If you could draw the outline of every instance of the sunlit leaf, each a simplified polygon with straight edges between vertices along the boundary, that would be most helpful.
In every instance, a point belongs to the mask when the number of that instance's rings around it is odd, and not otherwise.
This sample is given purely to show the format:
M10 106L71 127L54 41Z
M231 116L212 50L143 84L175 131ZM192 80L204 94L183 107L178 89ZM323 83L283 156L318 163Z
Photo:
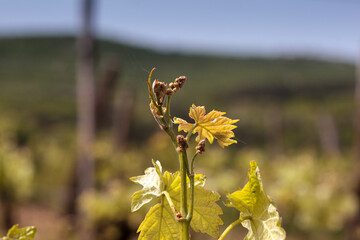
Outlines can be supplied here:
M36 228L32 226L23 228L18 228L18 225L14 225L8 232L7 236L0 239L3 240L34 240L37 230Z
M283 228L281 228L280 218L275 206L269 198L264 192L259 169L256 162L252 161L250 164L250 170L248 176L248 183L241 189L227 196L228 198L227 206L234 207L240 211L240 219L245 219L241 223L244 227L248 229L248 233L245 238L247 240L281 240L286 238L286 234Z
M180 239L180 235L179 226L169 205L165 200L162 204L157 204L150 209L146 216L144 220L139 227L137 232L141 232L140 233L138 240L176 240Z
M254 209L254 207L258 199L261 190L260 185L260 183L257 178L256 173L255 175L257 166L256 162L251 162L250 164L250 168L248 176L249 181L248 182L243 188L243 189L236 191L234 193L227 195L228 201L227 205L233 207L234 207L244 214L251 215Z
M193 230L203 232L201 233L206 233L215 238L219 238L219 225L224 225L219 215L223 214L223 212L219 205L216 204L220 197L220 195L213 191L207 190L201 187L195 187L194 210L193 218L191 222L191 226Z
M191 222L191 226L194 231L205 233L215 238L219 237L219 225L224 224L219 216L223 213L221 208L215 202L219 200L220 196L219 194L213 191L207 190L203 188L205 184L205 176L201 174L197 174L193 177L195 178L194 203L194 208L193 217ZM169 174L165 172L164 176L164 180L167 184L167 189L177 209L179 209L180 205L180 177L179 173ZM190 192L188 189L189 202L191 198Z
M213 110L207 114L204 106L195 106L194 103L190 109L189 116L195 120L196 127L193 130L193 134L197 133L198 135L196 141L207 139L212 144L215 137L221 147L225 147L238 142L232 138L235 136L232 130L238 126L232 125L239 120L233 120L223 116L227 113ZM174 117L174 124L179 124L178 131L190 132L194 125L180 118Z
M145 204L149 202L155 197L160 196L162 191L162 168L159 161L153 162L154 167L147 168L145 171L145 175L136 176L129 179L134 182L143 186L143 189L136 192L132 195L131 209L133 212L138 210L140 208Z

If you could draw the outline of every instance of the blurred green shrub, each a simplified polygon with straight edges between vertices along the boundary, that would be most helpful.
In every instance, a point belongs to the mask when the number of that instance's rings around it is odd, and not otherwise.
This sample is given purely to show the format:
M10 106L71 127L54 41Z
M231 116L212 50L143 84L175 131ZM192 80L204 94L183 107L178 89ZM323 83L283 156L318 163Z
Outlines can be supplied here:
M2 119L0 123L0 188L2 193L5 194L8 199L14 201L19 201L24 199L30 196L32 192L33 183L34 175L34 170L33 165L31 159L31 153L28 148L24 147L18 147L16 143L15 133L14 128L10 121L6 121Z
M0 146L0 188L15 199L23 199L30 196L32 192L32 186L34 175L33 167L29 156L30 156L28 151L24 149L20 150L10 144L4 144L4 141Z
M343 230L346 221L350 218L357 207L356 200L353 190L354 186L354 177L351 173L352 169L352 162L344 157L325 159L315 155L312 151L300 153L294 156L285 156L278 160L272 162L273 173L276 178L271 185L268 186L269 192L276 199L284 218L288 225L291 225L298 230L304 231L309 233L319 231L326 231L330 233L335 233Z

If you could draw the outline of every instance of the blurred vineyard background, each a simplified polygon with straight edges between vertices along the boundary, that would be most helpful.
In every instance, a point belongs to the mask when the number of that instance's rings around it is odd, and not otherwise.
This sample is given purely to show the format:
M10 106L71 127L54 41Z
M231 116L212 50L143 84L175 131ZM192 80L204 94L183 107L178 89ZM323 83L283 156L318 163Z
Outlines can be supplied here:
M220 204L223 208L226 194L244 185L246 181L248 161L255 160L259 163L263 178L265 190L277 204L289 240L305 239L328 240L347 239L354 218L358 210L357 187L358 180L355 158L355 98L356 68L353 62L330 59L321 60L308 57L231 57L223 55L197 54L158 51L99 38L95 40L95 116L96 136L92 153L94 157L94 187L75 198L77 150L76 135L76 39L72 36L59 36L54 37L36 36L32 37L1 37L0 43L0 237L13 224L38 226L38 239L54 240L61 239L78 239L76 215L85 212L87 226L92 229L94 239L114 240L119 239L137 239L136 231L147 210L130 214L130 195L140 188L129 181L129 177L143 174L144 169L151 166L151 159L160 160L165 169L175 172L178 166L176 155L165 134L160 131L149 111L146 81L150 70L155 67L154 77L166 83L184 74L188 79L183 89L173 97L171 114L185 119L192 103L227 112L227 117L240 119L235 134L239 143L224 150L215 144L208 144L206 153L197 160L196 171L207 175L207 188L218 191L222 196ZM223 220L226 226L238 217L237 212L224 207ZM236 239L247 233L239 227L227 238ZM194 239L211 239L204 235L192 232Z
M139 188L130 183L129 177L142 174L143 170L151 165L151 158L162 160L164 167L173 171L177 169L176 155L167 138L157 127L148 109L148 98L145 80L148 74L146 70L156 66L155 78L169 82L179 75L185 75L189 78L185 88L174 97L172 110L174 115L186 118L190 104L204 105L209 109L221 109L233 118L239 118L238 127L235 131L239 143L224 151L217 145L208 146L206 154L198 160L197 171L208 175L208 188L221 192L223 196L245 183L248 161L257 160L262 170L266 189L277 203L290 239L340 239L344 237L346 224L357 208L354 192L356 180L354 172L353 139L355 68L353 64L305 59L282 59L236 58L164 54L107 41L97 40L97 90L109 93L97 99L97 106L103 104L97 119L97 135L94 152L95 156L95 189L82 195L79 200L84 211L89 213L89 223L95 227L100 239L121 239L122 234L130 234L134 239L136 230L145 212L130 214L130 194ZM12 199L13 221L39 226L39 239L70 239L73 229L67 207L68 199L71 195L71 187L76 156L75 54L75 39L70 37L39 38L0 39L0 70L2 77L0 93L1 119L1 162L5 181L4 187ZM235 218L237 213L227 210L224 221L228 223Z

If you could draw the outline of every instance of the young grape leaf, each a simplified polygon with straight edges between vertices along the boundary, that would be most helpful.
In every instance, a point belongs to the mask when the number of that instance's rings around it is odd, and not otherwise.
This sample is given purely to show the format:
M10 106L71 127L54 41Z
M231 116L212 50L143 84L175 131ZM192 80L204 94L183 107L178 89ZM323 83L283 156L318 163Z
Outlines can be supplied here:
M215 137L221 147L225 147L238 142L231 138L235 136L232 130L238 127L232 124L236 123L239 119L233 120L223 116L223 115L227 113L213 110L207 114L204 106L195 106L194 103L190 109L189 116L195 120L196 125L192 133L198 133L196 141L207 139L212 144ZM183 119L174 117L174 124L179 124L178 131L190 132L194 125L194 124L189 123Z
M224 224L219 216L223 213L221 208L215 203L220 199L220 195L216 192L204 189L205 181L205 176L201 174L197 174L193 177L195 178L194 201L194 206L193 217L190 225L194 231L205 233L215 238L219 237L219 225ZM180 177L179 173L172 174L165 172L164 175L164 181L168 187L166 189L170 195L172 200L178 209L180 205ZM191 198L190 191L188 191L189 199Z
M141 233L140 234L138 240L176 240L180 239L180 233L178 224L172 211L168 203L164 199L161 204L157 204L150 209L146 216L144 220L139 227L137 231Z
M211 236L215 238L219 238L219 225L223 225L223 222L219 216L219 215L224 214L220 206L215 203L220 199L220 195L213 191L207 190L201 187L195 187L194 210L193 219L192 217L191 225L192 229L197 232L199 231L203 233L206 233Z
M162 191L162 168L159 161L153 162L154 167L147 168L145 171L145 175L138 176L129 178L133 182L143 186L143 189L136 192L132 195L131 211L133 212L138 210L140 208L145 204L149 202L155 197L160 196Z
M246 235L245 240L280 240L285 239L286 235L285 230L281 227L279 214L269 197L264 192L259 169L256 162L252 161L250 164L250 170L248 176L248 183L241 189L227 196L228 198L226 205L230 207L234 207L240 211L240 219L244 219L241 223L244 227L248 229L248 234Z
M254 163L256 162L250 162L250 169L248 175L248 179L249 179L248 183L244 186L244 188L233 193L227 196L228 200L228 206L234 207L244 214L249 215L253 212L256 203L261 190L260 186L260 182L258 181L257 177L254 173L256 172L257 164Z
M163 176L164 188L166 191L170 191L168 190L178 193L176 192L180 192L180 177L179 172L173 173L171 173L167 171L165 171ZM194 184L195 186L204 187L206 182L206 176L202 174L195 174L194 179ZM190 187L190 183L188 182L188 187ZM189 179L187 179L188 180L189 182Z
M1 240L33 240L35 239L35 235L37 231L37 229L36 228L32 226L23 228L18 228L18 225L14 225L8 232L6 237L1 238Z

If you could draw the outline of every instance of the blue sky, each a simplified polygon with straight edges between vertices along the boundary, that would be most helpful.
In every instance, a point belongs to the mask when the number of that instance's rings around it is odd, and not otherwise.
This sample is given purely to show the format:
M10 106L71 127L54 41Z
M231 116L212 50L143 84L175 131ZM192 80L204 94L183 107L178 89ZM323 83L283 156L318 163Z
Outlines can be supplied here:
M98 0L97 5L95 26L97 35L104 37L162 50L206 52L236 55L240 54L251 55L269 55L269 56L306 54L350 60L355 60L360 52L360 0L247 0L228 1L198 0L193 1L185 0L180 1L164 0ZM79 12L80 1L72 0L51 1L47 0L13 0L0 2L0 35L49 34L76 33L79 26Z

